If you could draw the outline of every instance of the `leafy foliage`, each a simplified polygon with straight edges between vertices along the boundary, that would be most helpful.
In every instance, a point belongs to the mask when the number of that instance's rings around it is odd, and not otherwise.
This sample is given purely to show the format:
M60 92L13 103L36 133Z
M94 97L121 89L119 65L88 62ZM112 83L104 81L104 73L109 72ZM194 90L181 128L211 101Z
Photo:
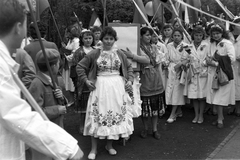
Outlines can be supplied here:
M56 20L62 37L67 26L71 25L71 17L75 17L74 16L73 12L75 12L79 19L83 24L83 28L88 28L88 25L91 18L93 8L97 13L102 23L103 21L103 7L102 0L49 0L50 5L53 13ZM134 5L131 0L106 0L106 11L108 22L112 22L114 20L119 20L124 23L131 23L133 19L134 9L135 9ZM49 26L48 40L56 42L58 44L60 44L59 36L58 36L56 28L53 21L52 17L48 11L45 11L41 16L41 20L45 21ZM207 11L207 6L209 6L211 14L216 15L224 12L218 5L214 0L201 0L202 4L202 10ZM224 5L226 5L229 10L236 16L240 12L240 0L221 0ZM168 13L164 16L170 18L172 13L166 12ZM150 0L143 0L144 4Z

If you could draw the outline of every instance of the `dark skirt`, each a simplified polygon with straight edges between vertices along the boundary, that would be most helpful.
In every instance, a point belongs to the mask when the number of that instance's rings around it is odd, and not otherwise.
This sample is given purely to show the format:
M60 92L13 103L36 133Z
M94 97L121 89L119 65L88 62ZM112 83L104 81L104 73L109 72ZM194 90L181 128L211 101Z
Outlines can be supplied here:
M159 116L159 117L163 115L165 112L165 105L164 96L163 98L164 94L165 93L161 93L161 94L150 96L141 96L142 103L141 107L142 105L142 117L148 117Z

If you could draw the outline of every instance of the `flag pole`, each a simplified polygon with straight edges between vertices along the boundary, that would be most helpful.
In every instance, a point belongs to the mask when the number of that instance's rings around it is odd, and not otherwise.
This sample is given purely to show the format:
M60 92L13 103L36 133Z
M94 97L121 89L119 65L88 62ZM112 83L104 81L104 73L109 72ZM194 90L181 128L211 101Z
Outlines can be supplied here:
M106 0L103 0L103 7L104 11L103 20L103 30L105 28L106 18L105 19L106 15Z
M41 37L41 36L36 20L35 16L34 16L32 7L30 3L30 0L27 0L28 5L31 15L31 16L33 20L34 26L37 33L37 36L39 40L40 46L42 50L46 63L49 73L50 77L51 78L54 89L58 88L56 86L55 79L54 79L52 71L48 60L46 54L43 44Z
M61 43L63 42L63 40L60 33L57 23L55 19L55 16L54 16L51 8L49 4L50 13L53 19L54 24L57 30Z
M161 7L161 3L159 3L158 7L154 15L149 23L151 24L152 22L155 18L160 7Z
M173 0L169 0L175 14L178 22L181 27L182 27L183 31L183 32L188 40L190 43L191 41L189 38L190 36L183 26L180 20L179 15L172 1Z

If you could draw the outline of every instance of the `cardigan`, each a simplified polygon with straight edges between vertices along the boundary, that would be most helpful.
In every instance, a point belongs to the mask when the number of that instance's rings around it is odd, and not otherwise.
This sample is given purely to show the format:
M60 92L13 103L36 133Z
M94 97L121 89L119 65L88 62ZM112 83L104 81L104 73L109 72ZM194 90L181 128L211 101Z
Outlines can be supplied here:
M88 80L90 80L94 82L96 81L97 73L97 60L100 55L100 49L95 49L90 52L77 64L76 71L78 76L78 80L84 83ZM134 78L133 74L133 70L131 64L128 60L126 56L122 51L118 50L117 51L118 56L121 61L121 65L120 74L122 76L127 80L133 82ZM88 71L88 75L87 76L86 71Z

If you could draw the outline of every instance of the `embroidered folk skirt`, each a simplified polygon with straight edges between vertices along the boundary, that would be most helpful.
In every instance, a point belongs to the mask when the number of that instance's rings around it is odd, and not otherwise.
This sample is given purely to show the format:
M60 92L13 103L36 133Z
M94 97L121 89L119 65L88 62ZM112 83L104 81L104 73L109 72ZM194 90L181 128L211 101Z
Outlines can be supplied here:
M113 75L104 75L98 76L95 85L96 89L90 93L88 103L85 122L84 133L85 136L89 135L100 139L107 139L118 140L120 137L125 138L130 136L133 132L133 117L131 107L131 99L128 94L125 90L125 83L123 77L117 74Z

